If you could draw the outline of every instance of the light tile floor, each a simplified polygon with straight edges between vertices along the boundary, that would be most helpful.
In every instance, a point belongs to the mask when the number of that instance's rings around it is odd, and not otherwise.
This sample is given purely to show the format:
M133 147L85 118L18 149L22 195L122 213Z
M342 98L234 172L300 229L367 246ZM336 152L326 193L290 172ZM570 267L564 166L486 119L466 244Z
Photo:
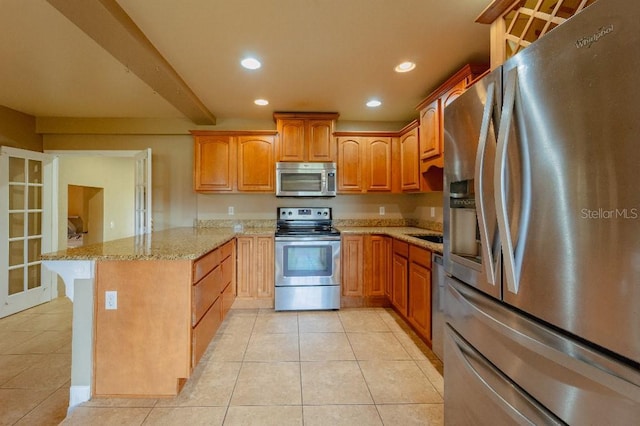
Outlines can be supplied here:
M72 304L67 298L58 298L53 301L5 318L0 319L0 425L58 425L66 416L69 397L71 353L71 334Z
M172 399L94 399L78 407L63 421L64 425L110 424L127 425L332 425L443 425L443 389L442 364L391 309L376 308L318 312L275 312L271 310L232 310L180 394ZM70 324L70 304L59 298L53 302L0 321L0 412L0 424L55 424L64 418L68 396ZM32 330L26 323L38 324L43 330ZM43 384L34 385L35 377L40 377ZM67 326L55 325L56 321L68 322ZM28 351L46 350L48 355Z

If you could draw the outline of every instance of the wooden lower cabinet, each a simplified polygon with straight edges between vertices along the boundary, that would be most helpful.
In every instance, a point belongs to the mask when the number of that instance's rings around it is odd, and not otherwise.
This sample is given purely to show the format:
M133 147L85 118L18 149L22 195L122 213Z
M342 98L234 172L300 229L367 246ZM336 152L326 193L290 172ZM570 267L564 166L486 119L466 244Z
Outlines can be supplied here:
M250 236L246 235L237 238L237 297L236 302L239 308L274 308L274 269L275 265L274 250L274 236Z
M386 294L390 287L391 277L390 270L391 260L392 238L380 235L367 235L365 238L365 244L364 273L365 279L364 284L365 306L390 306Z
M359 307L388 306L388 300L385 295L389 280L389 264L391 245L391 238L379 235L343 235L341 242L341 270L342 278L341 307Z
M414 246L410 246L409 281L408 292L409 290L408 320L421 337L431 346L431 253L429 250Z
M176 395L189 377L217 330L233 300L235 284L234 277L235 242L233 240L195 260L108 260L96 262L95 294L94 365L94 384L93 395L116 397L156 397ZM105 291L117 291L117 310L105 309Z
M408 295L408 244L394 239L393 244L392 267L392 295L391 300L392 304L400 314L406 317L407 313Z

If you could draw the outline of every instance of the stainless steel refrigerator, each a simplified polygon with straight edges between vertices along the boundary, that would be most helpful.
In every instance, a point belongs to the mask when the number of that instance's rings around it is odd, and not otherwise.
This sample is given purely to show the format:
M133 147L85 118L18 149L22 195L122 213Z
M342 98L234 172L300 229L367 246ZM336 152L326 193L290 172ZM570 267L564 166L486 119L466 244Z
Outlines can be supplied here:
M640 83L640 2L624 0L600 0L519 53L472 87L445 109L445 177L444 242L446 278L444 375L446 425L517 424L626 425L640 422Z

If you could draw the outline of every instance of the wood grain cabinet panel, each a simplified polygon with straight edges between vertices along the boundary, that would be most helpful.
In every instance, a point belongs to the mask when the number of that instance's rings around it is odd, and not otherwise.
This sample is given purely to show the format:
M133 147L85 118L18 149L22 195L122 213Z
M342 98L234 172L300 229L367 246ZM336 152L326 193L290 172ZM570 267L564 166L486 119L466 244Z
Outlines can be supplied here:
M420 184L420 191L441 191L443 183L444 151L444 108L470 87L473 81L488 70L488 64L468 64L454 74L424 99L417 107L420 122L419 131L420 172L422 176Z
M263 192L275 192L275 172L274 149L274 136L239 136L237 141L238 147L238 191Z
M198 192L213 193L261 192L275 192L275 131L191 131L194 138L194 190Z
M338 154L338 191L342 193L389 192L393 190L393 137L386 135L371 135L367 136L337 136Z
M394 251L392 257L392 304L402 315L406 317L407 313L408 273L408 259L398 252Z
M95 337L94 358L94 396L121 396L152 397L176 395L189 377L217 330L235 296L235 241L231 241L195 260L96 261ZM117 310L106 310L104 300L106 291L117 291Z
M275 288L274 266L275 262L274 253L274 236L252 236L244 235L237 238L237 267L236 271L237 289L236 303L241 307L254 308L273 308Z
M235 142L232 136L212 134L210 135L198 135L194 137L194 187L195 191L204 191L225 192L234 190L236 183L236 157Z
M337 172L338 176L338 191L342 193L359 193L364 191L364 181L363 177L365 172L364 162L365 160L364 156L365 144L362 137L341 137L337 138L338 152Z
M440 116L441 112L440 104L441 100L438 98L431 103L425 106L419 113L419 134L420 160L424 161L440 155L442 151L441 145L442 141L440 136L441 128L441 120Z
M341 257L342 291L342 295L346 297L364 297L364 237L360 235L344 235L341 239Z
M409 281L409 296L408 319L420 336L424 338L427 343L431 346L431 269L431 251L423 248L411 245L410 250Z
M287 162L336 162L336 147L333 133L335 122L339 115L335 113L274 113L278 135L276 154L276 161Z
M420 182L421 179L419 165L419 147L418 132L417 128L414 128L400 136L399 140L400 150L401 186L402 191L417 191L421 189Z
M367 305L387 305L386 300L388 294L391 294L391 284L390 274L391 260L391 238L386 236L378 235L367 235L365 238L365 272L364 291L365 295L371 299Z

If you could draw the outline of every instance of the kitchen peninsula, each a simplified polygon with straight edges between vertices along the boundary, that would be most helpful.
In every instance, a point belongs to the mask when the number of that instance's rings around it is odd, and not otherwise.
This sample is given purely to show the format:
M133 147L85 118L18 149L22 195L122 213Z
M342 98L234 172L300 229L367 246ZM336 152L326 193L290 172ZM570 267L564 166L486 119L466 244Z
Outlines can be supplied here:
M235 298L234 278L235 274L235 234L230 228L220 229L177 228L158 232L45 254L42 258L45 266L62 276L66 286L66 294L73 301L72 362L70 401L71 408L96 396L169 396L177 394L188 378ZM254 232L274 232L265 228Z
M157 397L176 395L189 377L235 299L236 253L236 237L251 235L273 236L273 227L251 228L245 226L243 232L237 233L231 227L178 228L45 254L41 257L46 267L58 273L65 282L67 296L73 301L72 373L70 395L70 408L97 396L110 397L142 396ZM381 234L441 252L441 245L416 239L412 234L431 234L435 232L413 227L379 227L343 226L344 235Z

